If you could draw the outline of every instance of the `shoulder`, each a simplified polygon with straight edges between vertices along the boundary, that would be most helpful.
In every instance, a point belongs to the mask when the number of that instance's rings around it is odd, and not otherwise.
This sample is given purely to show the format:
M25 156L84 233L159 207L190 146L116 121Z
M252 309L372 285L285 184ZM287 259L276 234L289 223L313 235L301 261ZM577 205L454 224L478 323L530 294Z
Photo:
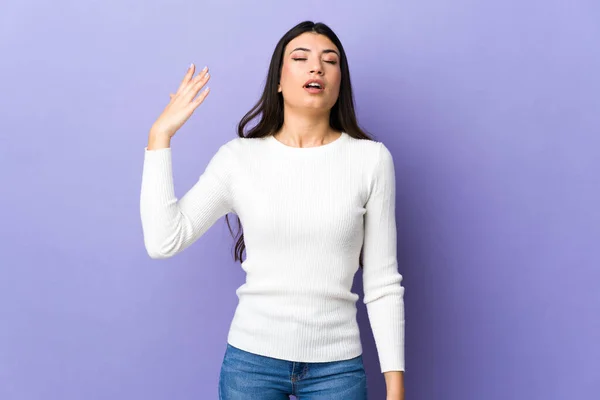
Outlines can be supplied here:
M256 158L256 153L259 149L260 138L251 138L237 137L232 139L228 139L219 146L213 157L212 162L218 164L223 168L230 169L230 170L245 165L249 157L253 157Z
M222 158L226 158L235 157L241 155L254 143L250 142L254 139L252 139L237 137L236 138L230 139L220 145L216 151L215 156Z
M350 136L348 141L350 149L360 155L361 158L366 158L370 165L374 168L379 164L393 162L392 155L387 146L381 141L365 139L358 139Z
M229 152L233 153L246 151L262 142L262 138L253 138L238 137L231 139L224 143L221 147L221 149L224 149Z
M367 183L368 191L371 192L377 187L386 187L381 185L381 181L386 183L395 182L395 168L392 154L388 147L382 142L377 140L361 139L357 139L350 137L349 143L353 159L362 161L355 163L361 165L361 169L364 174L364 178Z

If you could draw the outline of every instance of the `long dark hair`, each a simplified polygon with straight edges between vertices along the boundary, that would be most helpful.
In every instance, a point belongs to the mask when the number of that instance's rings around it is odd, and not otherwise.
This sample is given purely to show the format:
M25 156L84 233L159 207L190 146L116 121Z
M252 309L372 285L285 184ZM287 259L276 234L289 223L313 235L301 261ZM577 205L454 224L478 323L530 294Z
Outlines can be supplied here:
M274 134L283 126L284 118L284 111L283 96L278 91L285 47L293 39L306 32L312 32L327 36L340 51L340 57L341 79L339 95L337 100L330 112L329 124L332 129L344 132L357 139L373 140L357 123L348 64L344 49L338 37L326 24L309 21L305 21L298 24L284 34L275 47L271 60L264 89L261 97L251 110L246 113L239 123L237 128L239 137L246 138L259 138ZM245 248L244 238L241 221L237 216L238 232L234 234L230 225L228 215L226 215L226 221L230 232L236 239L234 250L234 261L242 261L242 255ZM246 126L255 118L259 118L258 123L252 127L245 133ZM362 269L362 248L358 262Z

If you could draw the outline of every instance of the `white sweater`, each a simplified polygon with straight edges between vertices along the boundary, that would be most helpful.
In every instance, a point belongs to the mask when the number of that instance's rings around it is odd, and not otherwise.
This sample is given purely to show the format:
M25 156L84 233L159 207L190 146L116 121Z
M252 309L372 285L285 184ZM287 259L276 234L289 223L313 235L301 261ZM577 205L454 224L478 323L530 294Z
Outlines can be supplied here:
M341 137L325 145L303 148L288 146L273 137L232 139L218 149L193 187L178 200L174 194L171 149L145 150L140 202L141 219L146 249L151 258L167 258L179 253L199 238L221 217L228 213L235 213L241 219L247 256L241 265L246 273L246 282L236 290L239 301L228 333L228 343L248 352L290 361L307 362L323 362L350 359L363 353L356 316L356 302L359 296L351 290L363 245L363 283L364 299L379 358L381 372L404 370L404 288L398 271L395 212L395 175L392 155L382 142L356 139L343 132Z

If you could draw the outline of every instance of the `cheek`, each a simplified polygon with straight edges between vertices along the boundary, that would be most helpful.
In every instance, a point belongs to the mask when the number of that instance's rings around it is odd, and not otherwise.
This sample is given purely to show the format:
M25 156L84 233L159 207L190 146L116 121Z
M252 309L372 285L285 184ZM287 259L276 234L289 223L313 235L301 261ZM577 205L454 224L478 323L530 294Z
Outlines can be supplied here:
M285 62L282 66L281 70L281 74L280 79L281 81L285 81L286 80L289 73L288 71L289 69L288 65Z
M294 69L293 65L287 63L282 66L281 77L281 82L286 82L290 83L295 81L295 77L297 74Z
M334 77L332 84L333 82L333 87L334 87L336 92L339 92L339 89L341 85L341 74L338 73L335 78Z

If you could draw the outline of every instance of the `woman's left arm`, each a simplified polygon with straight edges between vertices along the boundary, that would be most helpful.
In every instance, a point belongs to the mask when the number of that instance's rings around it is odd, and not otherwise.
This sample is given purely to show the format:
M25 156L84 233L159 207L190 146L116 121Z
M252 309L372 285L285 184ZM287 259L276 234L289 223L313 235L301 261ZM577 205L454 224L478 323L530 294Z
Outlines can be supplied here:
M364 299L379 357L381 371L384 373L387 389L388 400L404 400L403 372L404 368L404 302L403 298L404 288L401 283L403 277L398 270L397 253L397 234L395 216L395 174L392 154L383 143L379 143L377 159L371 178L371 192L366 204L366 212L364 217L365 229L363 248L363 279Z
M386 400L405 400L404 389L404 371L388 371L384 373L386 385Z

